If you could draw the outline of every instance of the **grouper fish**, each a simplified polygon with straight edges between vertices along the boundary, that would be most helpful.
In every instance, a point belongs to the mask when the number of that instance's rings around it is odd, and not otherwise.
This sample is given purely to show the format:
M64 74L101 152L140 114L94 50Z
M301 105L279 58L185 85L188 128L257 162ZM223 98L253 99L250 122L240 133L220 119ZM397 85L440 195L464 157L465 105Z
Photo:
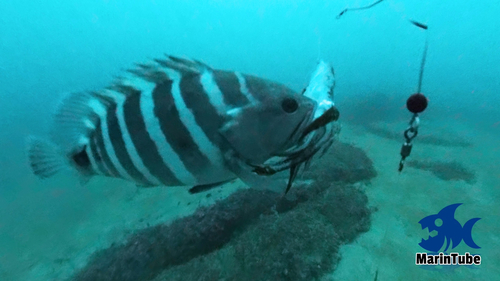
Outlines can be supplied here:
M309 164L314 155L329 148L337 131L334 125L339 116L333 100L334 77L333 68L325 62L320 62L307 87L301 94L279 83L239 72L214 69L203 62L171 56L136 65L106 87L98 91L74 92L63 97L53 119L54 125L47 139L32 136L28 137L28 156L30 165L35 175L41 178L48 178L65 169L75 172L83 184L96 175L125 179L143 187L164 186L188 186L195 190L201 190L239 178L251 187L288 191L301 166ZM288 180L278 185L270 180L274 175L289 170Z

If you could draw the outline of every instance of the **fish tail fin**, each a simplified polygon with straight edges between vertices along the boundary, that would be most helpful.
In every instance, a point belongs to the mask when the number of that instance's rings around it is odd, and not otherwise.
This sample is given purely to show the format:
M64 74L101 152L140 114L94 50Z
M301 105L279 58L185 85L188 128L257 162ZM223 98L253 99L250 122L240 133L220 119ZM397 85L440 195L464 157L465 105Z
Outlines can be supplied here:
M67 161L65 159L58 149L56 145L47 140L32 136L27 138L27 152L30 166L34 174L40 178L44 179L49 178L68 167Z
M62 171L69 171L74 172L81 185L85 185L94 174L91 170L84 167L79 166L76 157L86 152L83 149L82 152L70 155L71 159L68 159L66 155L62 152L58 146L52 142L48 140L32 136L27 137L27 152L30 166L34 174L41 179L47 179L57 174Z
M53 118L54 123L50 132L50 141L35 137L28 137L28 154L30 165L35 175L41 178L47 178L52 176L65 169L75 172L81 183L85 184L94 173L86 149L89 144L91 137L96 128L99 121L99 116L106 108L106 100L94 93L84 92L72 92L65 96L60 103Z

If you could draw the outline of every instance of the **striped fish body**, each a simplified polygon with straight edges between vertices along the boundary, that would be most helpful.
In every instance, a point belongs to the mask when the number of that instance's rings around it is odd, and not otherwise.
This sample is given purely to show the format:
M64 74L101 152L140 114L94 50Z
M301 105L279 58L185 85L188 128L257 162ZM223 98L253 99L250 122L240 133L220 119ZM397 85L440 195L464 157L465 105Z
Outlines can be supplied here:
M89 144L85 149L90 161L92 173L131 180L141 185L149 186L164 185L170 186L207 184L216 181L223 181L236 177L225 167L222 153L223 145L218 131L223 123L223 117L218 111L217 106L221 109L226 106L223 99L215 100L223 97L222 91L214 94L206 91L215 91L216 88L205 90L200 74L180 74L173 77L175 73L171 73L168 79L157 81L148 81L138 77L128 77L119 82L119 85L127 85L128 94L115 87L102 92L111 97L110 104L105 106L98 115L95 131L90 135ZM216 87L207 83L206 87Z
M76 169L83 178L99 175L125 179L143 186L156 186L207 185L242 177L242 166L252 167L262 164L273 157L279 155L297 144L301 132L311 121L317 102L305 96L300 95L281 84L264 79L231 71L215 70L200 62L169 57L150 64L140 64L105 89L95 92L69 94L63 101L55 118L54 130L51 143L32 138L29 155L34 173L43 178L53 175L65 164ZM57 151L63 158L47 157L47 151Z

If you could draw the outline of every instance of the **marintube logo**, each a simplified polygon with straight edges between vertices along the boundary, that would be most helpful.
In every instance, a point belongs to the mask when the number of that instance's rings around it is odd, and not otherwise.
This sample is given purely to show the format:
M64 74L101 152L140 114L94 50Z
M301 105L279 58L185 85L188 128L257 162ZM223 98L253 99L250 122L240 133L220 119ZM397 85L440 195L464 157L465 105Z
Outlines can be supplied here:
M416 265L481 265L481 255L472 255L468 252L461 254L454 252L446 253L448 249L453 249L459 245L462 241L471 248L476 249L480 248L474 241L472 237L472 229L474 225L481 218L473 218L469 220L462 226L460 222L455 219L455 211L462 203L447 206L437 213L423 218L419 222L423 229L428 228L429 234L435 230L438 235L431 236L427 239L423 239L419 244L422 248L428 251L428 253L416 253L415 261ZM444 250L440 251L445 246Z

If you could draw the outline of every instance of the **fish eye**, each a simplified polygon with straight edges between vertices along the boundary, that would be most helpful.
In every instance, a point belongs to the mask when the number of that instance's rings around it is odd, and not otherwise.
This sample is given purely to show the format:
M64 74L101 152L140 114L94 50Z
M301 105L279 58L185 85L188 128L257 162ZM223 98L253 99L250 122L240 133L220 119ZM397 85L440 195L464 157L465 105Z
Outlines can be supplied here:
M287 113L291 113L295 112L298 108L298 103L295 99L291 98L285 98L282 102L282 104L281 105L283 110Z

